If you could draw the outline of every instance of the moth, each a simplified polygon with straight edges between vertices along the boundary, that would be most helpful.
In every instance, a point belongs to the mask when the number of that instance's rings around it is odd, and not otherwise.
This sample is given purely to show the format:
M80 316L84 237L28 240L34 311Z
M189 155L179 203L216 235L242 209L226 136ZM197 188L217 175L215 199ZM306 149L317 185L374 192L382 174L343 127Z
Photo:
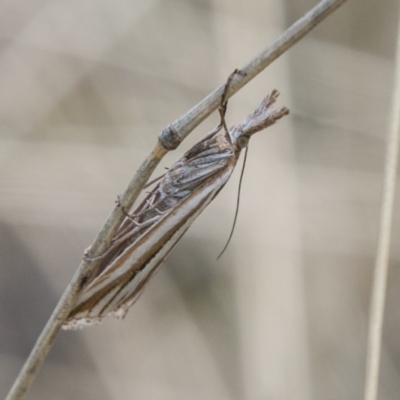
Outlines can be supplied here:
M151 278L157 273L166 257L178 242L192 223L222 189L233 172L241 152L247 146L251 136L273 124L278 120L289 113L288 108L275 109L274 105L280 92L274 90L242 123L227 130L221 113L221 124L184 154L176 163L172 165L158 183L135 209L131 215L127 215L106 253L101 257L100 264L94 275L89 277L63 327L65 329L74 329L98 323L108 316L123 318L132 304L136 301Z

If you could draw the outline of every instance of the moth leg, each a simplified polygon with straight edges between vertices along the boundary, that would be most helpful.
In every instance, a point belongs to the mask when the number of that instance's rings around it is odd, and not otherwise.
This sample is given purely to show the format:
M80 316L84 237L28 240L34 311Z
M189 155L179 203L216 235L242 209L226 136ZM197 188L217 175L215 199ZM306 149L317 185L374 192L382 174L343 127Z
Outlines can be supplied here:
M88 247L85 251L83 257L82 257L84 261L91 262L104 258L114 247L115 246L110 246L105 252L100 255L95 257L91 257L89 256L89 252L91 247Z
M121 210L125 217L131 220L138 226L139 226L142 224L137 221L133 220L139 215L131 214L129 214L121 204L120 199L120 195L118 195L117 197L117 201L116 199L115 202L117 205L117 206L121 208Z
M235 69L228 77L224 87L224 90L222 95L221 100L220 108L225 109L226 112L227 101L228 102L227 96L230 84L231 84L232 80L236 74L237 74L243 77L246 76L245 72L242 71L238 69Z
M85 250L83 257L84 260L89 262L93 262L101 259L108 255L111 251L118 247L122 242L126 240L136 232L132 231L131 231L126 234L120 238L111 240L111 244L108 249L106 249L103 253L98 256L94 257L90 257L89 255L90 247Z
M153 224L158 219L158 215L154 217L149 219L148 220L141 223L137 223L136 221L133 221L137 226L134 228L127 227L118 237L112 240L112 245L114 246L119 244L128 239L133 235L137 233L137 229L142 229Z
M228 131L225 120L225 116L228 102L227 96L229 87L234 76L238 74L245 77L246 73L236 68L229 76L224 86L224 89L221 98L220 104L218 109L220 116L220 121L219 125L210 132L207 136L203 138L197 143L189 150L189 154L195 150L197 145L203 145L205 141L211 138L219 132L223 128L228 139L230 142L230 137Z
M160 199L157 200L159 201L154 201L156 200L156 196L153 194L150 199L146 199L145 201L148 206L149 207L136 215L137 217L146 212L153 211L155 211L158 215L162 215L166 213L164 212L170 211L168 210L162 211L156 207L164 201L167 196ZM137 224L140 225L142 224Z
M235 69L229 76L225 84L223 93L221 97L221 101L220 105L218 109L220 116L221 120L220 121L220 127L223 127L228 138L229 138L228 130L225 119L225 116L227 108L228 100L227 96L230 84L231 84L232 80L236 74L243 76L246 76L245 72L244 72L239 69Z
M150 210L148 209L152 209L154 205L155 196L153 194L151 197L145 200L147 205L150 208L148 208L142 211L146 212Z
M146 200L147 204L150 207L142 212L144 213L145 212L153 211L154 210L157 214L162 215L167 211L170 211L168 210L162 211L158 209L156 205L154 203L154 199L150 200ZM143 213L139 213L138 216L139 216ZM139 226L142 224L138 223ZM158 204L159 202L155 203Z
M209 133L197 143L192 147L188 153L189 153L195 149L197 145L201 145L202 144L206 141L214 136L220 131L222 127L221 123L217 126Z

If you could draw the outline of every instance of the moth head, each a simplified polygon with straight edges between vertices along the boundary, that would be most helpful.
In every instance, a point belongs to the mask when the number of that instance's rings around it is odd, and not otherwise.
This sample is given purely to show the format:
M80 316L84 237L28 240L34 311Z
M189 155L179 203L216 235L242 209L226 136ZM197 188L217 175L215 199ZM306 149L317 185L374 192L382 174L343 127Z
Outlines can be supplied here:
M244 148L247 147L250 137L254 134L274 124L278 120L289 113L288 109L284 107L277 110L274 105L280 93L276 90L273 90L270 95L266 97L252 114L251 114L239 125L234 126L229 132L230 139L234 147L239 151Z

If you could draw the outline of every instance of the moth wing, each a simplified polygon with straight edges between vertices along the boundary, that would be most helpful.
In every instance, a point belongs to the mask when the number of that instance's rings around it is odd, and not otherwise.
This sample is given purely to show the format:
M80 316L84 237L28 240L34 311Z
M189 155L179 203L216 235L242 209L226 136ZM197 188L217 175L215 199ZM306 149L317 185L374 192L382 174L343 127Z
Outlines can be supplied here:
M197 143L197 151L190 150L166 173L164 177L133 212L136 220L124 222L115 237L120 241L128 232L130 223L142 224L157 216L151 224L141 233L139 224L136 228L139 233L130 244L128 240L122 240L120 249L114 252L114 258L108 257L99 274L92 279L79 296L77 303L63 327L65 329L74 329L100 322L106 316L111 315L122 318L130 306L137 300L147 283L159 269L166 257L192 223L223 187L233 171L236 161L235 153L227 145L223 149L215 144L219 139L217 135L207 139L207 145L201 142Z

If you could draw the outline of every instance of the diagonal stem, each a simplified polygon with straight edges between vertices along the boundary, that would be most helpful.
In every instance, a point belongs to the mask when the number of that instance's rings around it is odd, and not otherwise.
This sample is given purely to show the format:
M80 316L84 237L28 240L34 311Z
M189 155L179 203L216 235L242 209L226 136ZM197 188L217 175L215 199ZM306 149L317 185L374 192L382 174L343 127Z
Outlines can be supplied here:
M186 136L214 111L218 108L225 85L221 85L185 114L170 125L160 133L159 139L152 152L141 165L120 199L120 206L115 207L90 249L88 256L81 263L43 330L5 400L16 400L21 399L33 381L39 369L46 357L64 321L68 315L86 278L96 267L96 261L91 262L87 261L96 258L106 250L124 218L123 209L129 210L139 195L143 187L162 158L170 150L175 149ZM244 74L238 74L233 78L226 95L226 100L233 95L328 16L347 0L321 0L318 4L289 28L268 47L255 57L245 66L241 70Z

